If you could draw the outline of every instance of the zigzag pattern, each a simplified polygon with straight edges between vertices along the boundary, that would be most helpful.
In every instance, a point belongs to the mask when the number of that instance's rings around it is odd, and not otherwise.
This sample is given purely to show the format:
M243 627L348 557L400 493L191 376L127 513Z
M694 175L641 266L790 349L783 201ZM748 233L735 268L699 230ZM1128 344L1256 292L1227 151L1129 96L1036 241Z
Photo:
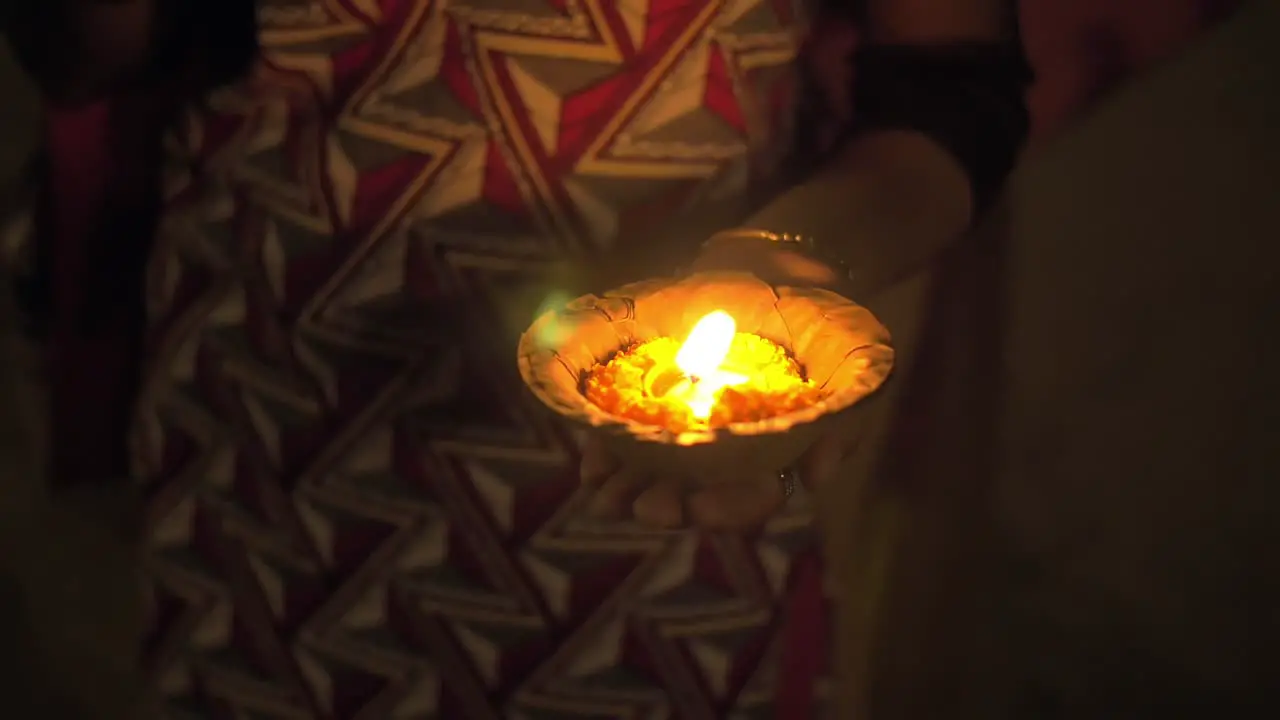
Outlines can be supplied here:
M175 137L169 208L153 262L149 294L154 340L136 431L139 474L148 480L156 631L148 656L156 686L173 716L336 718L754 717L767 709L775 642L772 618L794 546L806 540L804 507L755 538L712 537L585 521L572 433L525 400L511 358L512 340L572 264L629 241L635 218L674 217L704 200L738 193L777 119L767 114L794 50L796 27L788 2L659 0L269 0L259 10L265 55L250 84L221 93Z

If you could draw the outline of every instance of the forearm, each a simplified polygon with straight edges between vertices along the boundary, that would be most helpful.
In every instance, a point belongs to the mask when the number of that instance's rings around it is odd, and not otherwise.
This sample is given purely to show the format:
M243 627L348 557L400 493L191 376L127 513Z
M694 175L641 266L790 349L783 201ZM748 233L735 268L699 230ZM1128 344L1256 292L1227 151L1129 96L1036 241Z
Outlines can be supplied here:
M970 225L971 207L969 183L961 167L937 144L921 134L908 131L872 132L849 141L821 172L770 202L747 221L745 226L809 236L826 254L838 256L849 273L850 291L858 295L874 292L925 262L962 233Z
M852 131L817 174L764 208L747 223L751 227L810 236L825 255L839 257L849 269L859 292L870 292L929 258L968 227L994 197L1013 164L1028 128L1023 93L1030 76L1020 51L1013 5L1005 0L973 0L941 4L928 0L869 0L859 21L866 29L855 60L853 101L855 114Z

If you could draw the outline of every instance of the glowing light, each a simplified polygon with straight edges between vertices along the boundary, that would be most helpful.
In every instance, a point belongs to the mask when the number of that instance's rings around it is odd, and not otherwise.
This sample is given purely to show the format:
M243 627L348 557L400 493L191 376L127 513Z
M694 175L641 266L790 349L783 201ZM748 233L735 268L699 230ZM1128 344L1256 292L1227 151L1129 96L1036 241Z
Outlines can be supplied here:
M727 312L717 310L706 315L697 322L676 355L675 363L687 379L673 387L672 392L686 403L695 417L705 420L709 417L721 391L725 388L747 382L747 376L725 370L721 366L728 354L736 333L736 322Z
M736 322L727 312L717 310L708 314L699 320L690 332L676 356L676 365L688 376L696 378L711 374L720 367L728 353L736 331Z

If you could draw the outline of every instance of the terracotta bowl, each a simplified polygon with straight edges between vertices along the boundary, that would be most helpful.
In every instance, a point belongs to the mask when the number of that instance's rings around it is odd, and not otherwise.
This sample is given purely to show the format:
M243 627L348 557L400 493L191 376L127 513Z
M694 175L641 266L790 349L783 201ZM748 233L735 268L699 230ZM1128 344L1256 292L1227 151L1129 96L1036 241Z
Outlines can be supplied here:
M652 280L627 285L599 296L588 294L537 318L521 337L517 359L524 382L545 406L601 435L620 458L649 471L662 472L677 468L683 473L724 473L727 468L788 468L805 453L829 423L854 404L876 391L890 374L895 359L888 331L867 309L835 293L819 289L772 286L746 273L702 273L675 279ZM759 421L737 423L715 429L680 433L612 415L588 400L583 393L584 379L595 366L629 344L665 336L683 339L700 318L717 308L733 315L739 332L753 333L778 343L792 353L810 379L829 392L823 400L804 409Z

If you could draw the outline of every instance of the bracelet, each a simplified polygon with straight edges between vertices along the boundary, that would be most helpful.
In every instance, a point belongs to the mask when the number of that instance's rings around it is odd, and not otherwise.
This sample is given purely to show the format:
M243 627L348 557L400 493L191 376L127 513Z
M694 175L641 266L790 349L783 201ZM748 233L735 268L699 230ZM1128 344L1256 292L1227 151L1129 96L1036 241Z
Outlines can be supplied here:
M913 130L929 137L953 156L969 179L976 214L984 213L997 198L1026 141L1031 121L1024 95L1034 76L1019 42L1009 41L942 46L866 46L855 54L854 106L859 110L851 132L893 129Z
M787 248L834 269L841 280L854 281L854 272L843 259L825 251L812 236L788 233L779 233L760 229L746 228L737 228L716 232L704 242L703 247L708 247L717 242L726 241L761 240L786 245Z

